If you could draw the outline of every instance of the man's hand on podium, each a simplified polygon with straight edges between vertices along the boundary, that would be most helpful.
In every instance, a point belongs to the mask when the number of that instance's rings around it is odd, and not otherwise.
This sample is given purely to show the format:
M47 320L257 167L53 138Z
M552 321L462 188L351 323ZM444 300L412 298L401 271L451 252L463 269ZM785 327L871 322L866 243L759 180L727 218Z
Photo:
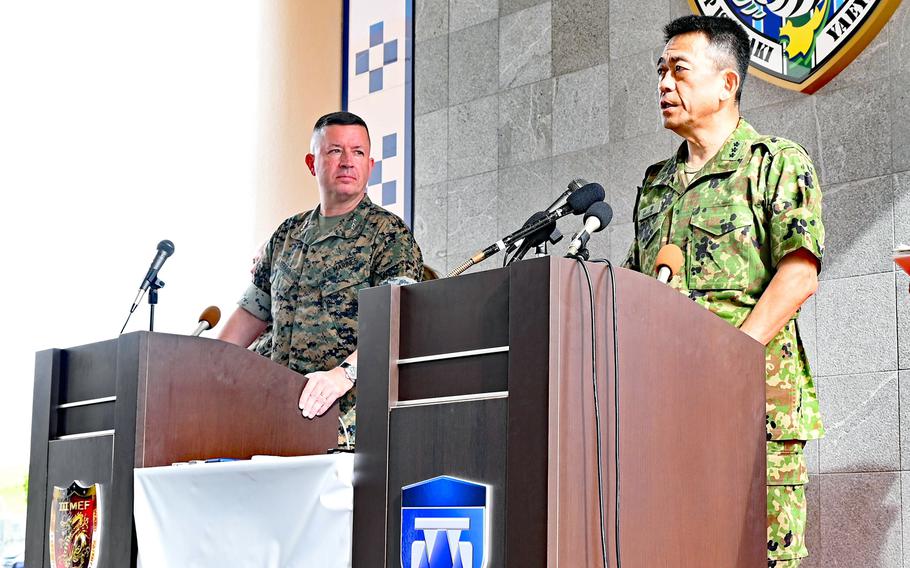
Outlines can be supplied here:
M353 382L347 378L345 371L340 366L328 371L320 371L306 374L307 381L299 400L299 407L304 417L312 419L325 413L336 401L353 387Z

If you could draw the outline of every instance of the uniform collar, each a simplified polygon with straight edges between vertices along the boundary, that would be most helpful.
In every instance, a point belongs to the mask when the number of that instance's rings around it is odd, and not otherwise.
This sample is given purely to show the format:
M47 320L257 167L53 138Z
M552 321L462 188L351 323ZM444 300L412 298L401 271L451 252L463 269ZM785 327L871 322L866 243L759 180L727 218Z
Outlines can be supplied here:
M331 231L312 243L320 242L331 237L338 237L346 239L355 238L361 234L366 221L366 218L373 206L371 201L365 192L363 197L354 210L347 214L345 219L341 222L335 225ZM305 223L298 228L291 236L306 243L306 233L316 227L317 218L321 210L321 205L319 205L307 215Z
M697 180L706 176L731 172L736 170L744 156L747 148L751 146L750 142L760 136L745 119L740 118L736 127L719 150L702 168L690 182L690 186ZM668 160L655 178L654 185L667 185L678 193L683 193L685 189L680 183L676 172L685 166L687 155L687 146L684 140L680 145L673 159Z

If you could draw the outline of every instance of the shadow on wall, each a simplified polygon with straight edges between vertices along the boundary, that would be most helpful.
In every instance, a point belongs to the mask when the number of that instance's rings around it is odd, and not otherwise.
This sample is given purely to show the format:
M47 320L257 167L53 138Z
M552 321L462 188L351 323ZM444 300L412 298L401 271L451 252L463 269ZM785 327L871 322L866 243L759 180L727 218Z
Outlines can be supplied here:
M803 568L874 567L902 566L900 474L896 472L858 474L850 473L836 473L813 476L812 483L816 484L815 499L810 501L810 516L807 532L810 557L803 564ZM818 512L812 513L811 507L816 507Z

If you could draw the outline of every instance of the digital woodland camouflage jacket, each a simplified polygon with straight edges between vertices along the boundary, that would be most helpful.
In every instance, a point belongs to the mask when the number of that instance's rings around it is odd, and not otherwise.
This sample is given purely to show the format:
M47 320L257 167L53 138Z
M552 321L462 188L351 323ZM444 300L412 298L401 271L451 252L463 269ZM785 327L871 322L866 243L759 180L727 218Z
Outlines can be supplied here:
M716 155L684 187L678 173L684 167L687 152L685 142L674 157L647 168L634 213L635 238L623 265L646 274L653 274L658 250L669 242L681 247L686 262L669 284L738 328L743 324L769 283L781 258L803 247L820 260L823 252L824 232L821 216L821 193L812 163L802 146L785 139L760 135L742 118L737 127ZM817 394L794 316L766 347L766 424L768 440L807 440L821 437L825 432L819 414Z
M358 294L360 289L395 282L402 278L419 281L422 268L421 254L410 231L400 218L375 205L365 196L359 205L327 234L314 237L319 208L293 216L282 223L271 237L254 272L252 283L238 304L259 319L272 323L270 354L272 360L302 374L334 368L357 348ZM340 399L342 418L351 437L354 433L356 387ZM344 441L340 432L339 443Z

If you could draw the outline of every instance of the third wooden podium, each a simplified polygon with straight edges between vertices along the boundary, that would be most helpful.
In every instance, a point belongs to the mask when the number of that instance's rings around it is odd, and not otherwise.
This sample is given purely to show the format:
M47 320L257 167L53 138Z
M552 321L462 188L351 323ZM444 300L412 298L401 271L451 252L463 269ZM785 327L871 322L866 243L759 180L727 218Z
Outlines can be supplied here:
M589 263L596 318L593 343L589 289L582 267L571 259L543 258L518 263L506 268L404 287L382 287L363 291L360 302L357 458L355 468L354 567L401 566L402 487L440 476L450 476L489 486L487 561L488 567L602 567L592 357L594 344L601 427L604 508L608 566L615 566L617 545L625 568L709 566L720 568L764 566L765 550L764 352L761 345L676 291L640 274Z

